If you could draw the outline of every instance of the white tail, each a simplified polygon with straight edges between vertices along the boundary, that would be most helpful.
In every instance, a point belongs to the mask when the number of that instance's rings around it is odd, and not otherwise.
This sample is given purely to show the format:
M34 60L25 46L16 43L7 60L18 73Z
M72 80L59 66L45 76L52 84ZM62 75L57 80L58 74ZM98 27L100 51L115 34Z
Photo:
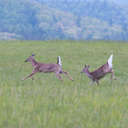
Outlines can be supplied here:
M63 65L62 64L60 56L57 57L57 64L53 63L47 63L49 64L45 63L41 63L36 61L33 56L35 55L33 53L33 55L29 57L24 61L27 62L31 62L33 67L33 69L32 73L23 79L24 80L29 79L27 78L32 78L33 75L38 72L48 73L53 72L55 73L57 78L60 80L62 80L61 75L62 74L64 74L69 77L70 80L73 80L71 76L70 76L68 72L62 70L62 67L59 67Z
M61 58L62 57L58 56L58 60L57 65L58 63L61 67L62 65L62 63Z
M108 63L106 63L97 69L92 72L91 72L88 70L89 66L85 66L83 70L81 71L84 72L90 79L98 84L99 84L99 80L105 76L106 74L111 73L111 81L113 77L115 79L116 79L114 75L114 70L113 72L112 66L113 54L111 54L107 62Z
M113 54L109 57L108 62L109 68L112 68L112 66Z

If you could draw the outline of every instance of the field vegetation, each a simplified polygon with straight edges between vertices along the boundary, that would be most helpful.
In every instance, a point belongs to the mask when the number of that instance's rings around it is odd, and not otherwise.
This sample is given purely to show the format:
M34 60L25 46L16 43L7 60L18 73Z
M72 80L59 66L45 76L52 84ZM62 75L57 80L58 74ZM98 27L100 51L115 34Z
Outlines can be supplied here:
M40 41L1 41L0 44L0 128L127 128L128 126L128 67L128 43L109 42L105 41L96 42L90 41L86 42L82 41L81 42L75 41L48 41L44 42ZM74 79L74 82L70 81L67 77L63 76L63 82L59 81L53 73L49 74L40 73L36 74L33 81L29 79L25 81L20 80L33 71L30 63L24 63L25 59L33 53L37 54L35 57L37 61L48 63L56 63L58 54L62 59L63 69L69 72ZM98 86L95 84L90 86L90 80L83 74L79 74L85 64L89 64L91 71L95 69L106 62L109 57L112 52L114 56L113 64L117 80L114 80L111 84L110 79L110 75L108 75L100 81L100 85Z

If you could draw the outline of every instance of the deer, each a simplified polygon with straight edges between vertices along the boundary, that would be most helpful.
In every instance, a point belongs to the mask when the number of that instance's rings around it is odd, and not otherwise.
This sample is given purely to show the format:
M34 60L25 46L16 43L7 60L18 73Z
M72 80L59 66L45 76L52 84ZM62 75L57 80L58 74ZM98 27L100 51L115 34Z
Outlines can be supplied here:
M23 79L21 80L25 80L29 78L32 78L33 81L33 77L31 77L37 73L41 72L46 73L51 73L51 72L55 73L56 77L60 80L62 81L61 73L62 74L63 74L67 76L68 76L69 79L73 81L72 77L70 76L68 72L62 70L62 63L61 58L59 55L57 58L57 63L53 64L54 63L50 63L46 64L48 63L43 63L37 62L34 58L35 54L32 54L32 55L28 57L25 61L26 62L30 62L32 64L33 70L31 74L27 76Z
M105 64L101 66L97 69L91 72L90 73L89 68L90 66L85 64L85 66L81 72L81 73L85 73L92 81L93 83L96 82L98 86L99 84L99 80L108 74L111 73L111 82L113 78L116 79L114 73L114 71L112 67L113 54L111 55L110 56L108 60L106 64L105 62Z

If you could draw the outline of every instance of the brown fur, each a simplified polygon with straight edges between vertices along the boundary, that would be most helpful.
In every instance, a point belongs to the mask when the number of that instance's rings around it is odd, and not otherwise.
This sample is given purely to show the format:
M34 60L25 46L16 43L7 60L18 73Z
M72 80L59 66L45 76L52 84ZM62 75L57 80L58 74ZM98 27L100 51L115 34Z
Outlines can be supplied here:
M84 72L93 82L97 82L95 83L99 84L99 80L109 73L111 73L111 81L114 76L114 72L112 68L109 68L109 67L108 63L107 63L103 65L97 69L91 72L88 70L89 68L90 67L85 65L84 69L81 71Z
M31 77L38 72L49 73L54 72L55 73L57 78L60 80L62 80L62 78L60 74L64 74L68 76L70 80L73 80L71 76L70 76L68 72L62 70L62 68L58 63L56 64L49 64L37 62L34 58L34 55L31 56L24 61L27 62L31 62L33 67L33 69L32 73L23 79L23 80L27 80L26 79Z

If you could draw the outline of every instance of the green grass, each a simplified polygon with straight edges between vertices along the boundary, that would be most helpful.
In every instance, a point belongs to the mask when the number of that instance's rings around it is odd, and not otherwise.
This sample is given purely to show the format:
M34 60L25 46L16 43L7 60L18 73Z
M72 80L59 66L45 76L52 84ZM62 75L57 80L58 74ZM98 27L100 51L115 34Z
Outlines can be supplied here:
M0 128L127 128L128 126L128 58L128 44L124 43L108 42L91 42L63 41L49 41L45 42L23 41L12 41L2 42L1 40L0 45ZM30 63L24 63L25 59L33 53L37 54L35 59L41 62L51 63L56 63L57 56L60 55L62 59L63 69L69 72L74 79L73 82L68 79L64 75L63 78L64 82L59 81L53 73L49 74L45 74L41 73L35 75L35 80L33 81L29 79L25 81L20 80L33 71ZM115 73L117 80L112 82L112 85L109 80L111 75L108 75L100 81L100 86L92 85L94 86L89 85L90 80L83 74L79 74L85 63L90 65L90 69L91 71L95 69L106 62L112 52L114 54L114 58L113 62Z

